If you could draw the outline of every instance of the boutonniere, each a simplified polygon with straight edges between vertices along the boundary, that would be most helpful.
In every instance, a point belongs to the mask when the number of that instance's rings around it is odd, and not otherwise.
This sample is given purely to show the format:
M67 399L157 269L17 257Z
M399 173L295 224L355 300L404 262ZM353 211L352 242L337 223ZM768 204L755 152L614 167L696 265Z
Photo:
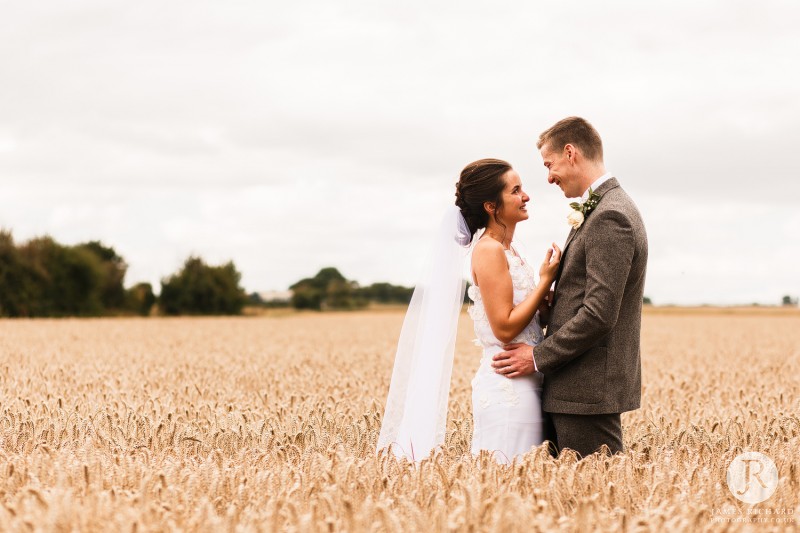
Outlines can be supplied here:
M588 198L584 203L573 202L569 205L574 211L568 215L567 220L574 230L581 227L586 217L597 205L601 197L592 191L590 186Z

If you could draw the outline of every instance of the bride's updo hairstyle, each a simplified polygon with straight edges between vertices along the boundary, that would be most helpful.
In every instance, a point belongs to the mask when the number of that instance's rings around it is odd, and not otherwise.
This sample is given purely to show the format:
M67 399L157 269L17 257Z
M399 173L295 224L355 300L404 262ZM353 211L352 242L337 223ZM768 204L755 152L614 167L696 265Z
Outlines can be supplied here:
M456 184L456 198L455 205L459 207L473 237L477 230L487 227L489 219L489 214L484 207L485 202L495 203L494 219L502 228L506 227L497 217L497 213L502 205L502 192L505 187L504 174L513 168L507 161L495 159L482 159L469 164L462 170L459 180Z

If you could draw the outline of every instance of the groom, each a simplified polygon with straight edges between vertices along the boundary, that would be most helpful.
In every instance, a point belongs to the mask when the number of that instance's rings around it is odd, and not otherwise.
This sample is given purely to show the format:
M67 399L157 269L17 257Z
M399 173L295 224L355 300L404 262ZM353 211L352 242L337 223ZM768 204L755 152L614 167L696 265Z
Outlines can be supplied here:
M565 244L552 299L546 339L535 347L523 344L506 345L506 351L495 356L493 365L498 373L524 375L538 371L544 373L543 408L551 423L545 435L560 450L570 448L585 456L606 445L613 454L623 451L620 413L640 408L641 390L640 326L648 246L645 228L637 207L612 175L604 170L602 142L597 132L584 118L570 117L560 121L541 134L537 144L548 172L548 182L559 186L567 198L581 198L569 221L573 226Z

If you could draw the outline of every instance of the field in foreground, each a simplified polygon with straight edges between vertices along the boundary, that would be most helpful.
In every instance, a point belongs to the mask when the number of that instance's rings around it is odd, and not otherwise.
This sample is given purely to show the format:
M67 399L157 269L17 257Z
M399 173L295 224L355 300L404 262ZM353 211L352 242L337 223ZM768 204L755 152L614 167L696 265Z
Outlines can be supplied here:
M643 323L643 408L623 416L627 453L611 458L592 457L579 463L567 454L556 460L536 449L511 466L498 466L487 456L470 456L471 414L469 382L479 359L468 317L462 317L452 389L446 450L416 468L373 453L403 312L300 314L269 318L127 319L0 321L0 530L150 531L155 530L238 531L536 531L789 530L797 527L800 504L800 319L799 313L646 313ZM745 449L763 452L775 460L781 480L773 497L761 504L749 506L733 498L724 479L730 461Z

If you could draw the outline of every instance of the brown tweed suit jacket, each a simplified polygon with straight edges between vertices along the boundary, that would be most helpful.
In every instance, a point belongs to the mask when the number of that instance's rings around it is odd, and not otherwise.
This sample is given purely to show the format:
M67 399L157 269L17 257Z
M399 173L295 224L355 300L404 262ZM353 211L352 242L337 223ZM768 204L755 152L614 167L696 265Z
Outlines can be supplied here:
M581 227L569 234L556 280L553 306L545 340L534 348L534 357L539 371L545 375L543 390L543 410L547 412L591 415L623 412L639 408L641 399L640 329L642 304L648 248L645 228L638 209L614 177L604 182L595 192L602 197L595 209L589 213Z

